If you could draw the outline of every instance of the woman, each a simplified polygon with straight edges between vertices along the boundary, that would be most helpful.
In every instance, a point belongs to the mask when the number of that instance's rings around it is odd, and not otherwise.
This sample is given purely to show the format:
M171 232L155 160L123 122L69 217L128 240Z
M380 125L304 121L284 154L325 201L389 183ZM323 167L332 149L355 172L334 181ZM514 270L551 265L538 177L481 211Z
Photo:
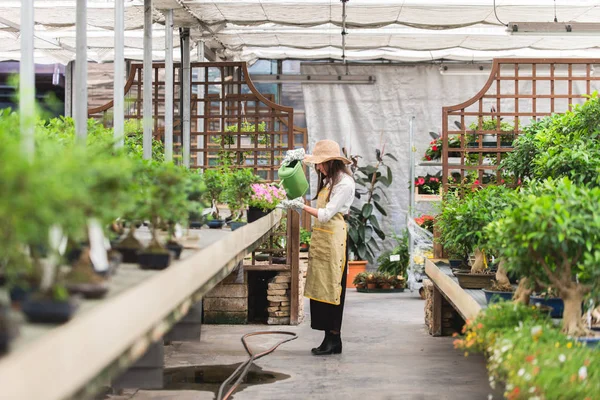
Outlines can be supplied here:
M313 225L306 283L304 295L310 299L311 329L325 331L324 339L320 346L311 350L314 355L338 354L342 352L341 329L347 277L347 227L344 217L349 211L355 195L355 183L346 166L350 161L340 155L340 147L335 141L321 140L315 145L313 154L305 156L304 163L314 164L318 175L317 203L315 208L308 206L302 207L306 212L317 219Z

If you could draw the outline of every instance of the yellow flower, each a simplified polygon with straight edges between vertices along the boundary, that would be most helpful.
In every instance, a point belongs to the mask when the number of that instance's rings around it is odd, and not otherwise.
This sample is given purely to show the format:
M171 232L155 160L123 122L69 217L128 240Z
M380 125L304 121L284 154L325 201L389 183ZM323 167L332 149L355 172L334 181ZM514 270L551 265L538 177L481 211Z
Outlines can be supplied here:
M469 353L467 352L465 352L464 355L466 357L468 357Z
M559 348L560 347L560 343L558 342L555 343L555 348Z
M570 347L571 349L573 345L572 342L568 342L570 343L567 343L566 347L570 349Z

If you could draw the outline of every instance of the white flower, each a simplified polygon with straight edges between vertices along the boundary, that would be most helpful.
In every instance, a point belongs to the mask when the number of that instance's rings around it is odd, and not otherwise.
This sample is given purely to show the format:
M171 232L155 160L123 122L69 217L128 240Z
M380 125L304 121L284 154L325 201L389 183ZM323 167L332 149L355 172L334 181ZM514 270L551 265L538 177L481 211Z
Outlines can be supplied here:
M519 368L518 375L520 377L522 377L525 373L525 369L521 368L520 370Z
M537 336L542 333L542 327L540 326L535 326L531 328L531 335L533 336Z
M488 400L493 400L493 395L492 394L488 394Z
M561 363L564 363L566 360L566 356L564 354L560 354L558 358Z
M527 373L528 374L525 374L524 378L526 381L530 381L532 377L531 374Z
M585 380L587 377L587 367L585 366L583 366L579 369L578 374L580 380Z

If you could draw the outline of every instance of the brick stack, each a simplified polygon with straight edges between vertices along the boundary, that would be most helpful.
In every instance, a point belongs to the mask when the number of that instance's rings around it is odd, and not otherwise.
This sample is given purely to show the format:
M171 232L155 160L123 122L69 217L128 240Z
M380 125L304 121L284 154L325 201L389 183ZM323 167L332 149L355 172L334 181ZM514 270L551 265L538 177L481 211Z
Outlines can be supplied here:
M267 299L269 302L268 313L269 317L267 323L270 325L290 325L290 296L291 274L290 272L280 272L268 282Z

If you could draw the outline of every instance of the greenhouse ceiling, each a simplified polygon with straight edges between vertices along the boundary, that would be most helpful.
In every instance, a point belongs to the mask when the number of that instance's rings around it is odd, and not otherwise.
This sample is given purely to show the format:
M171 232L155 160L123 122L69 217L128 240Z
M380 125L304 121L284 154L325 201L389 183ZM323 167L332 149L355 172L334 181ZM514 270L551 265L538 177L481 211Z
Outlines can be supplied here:
M351 0L346 3L346 58L352 60L429 61L442 60L475 61L490 60L494 57L600 57L600 32L583 37L576 34L519 36L508 34L504 22L552 22L556 16L558 22L600 22L600 0L502 0L496 0L496 18L492 0ZM342 59L342 2L338 0L154 0L153 56L155 60L164 60L165 34L165 9L174 9L174 27L190 27L193 45L202 42L223 59L252 61L258 58L281 59ZM38 63L66 63L75 58L75 0L35 0L35 56ZM100 62L113 61L114 0L88 0L88 57L90 61ZM20 60L19 31L21 0L3 0L0 4L0 60ZM125 58L142 60L144 4L142 0L125 0ZM173 52L178 60L179 48ZM180 43L176 34L174 43Z

